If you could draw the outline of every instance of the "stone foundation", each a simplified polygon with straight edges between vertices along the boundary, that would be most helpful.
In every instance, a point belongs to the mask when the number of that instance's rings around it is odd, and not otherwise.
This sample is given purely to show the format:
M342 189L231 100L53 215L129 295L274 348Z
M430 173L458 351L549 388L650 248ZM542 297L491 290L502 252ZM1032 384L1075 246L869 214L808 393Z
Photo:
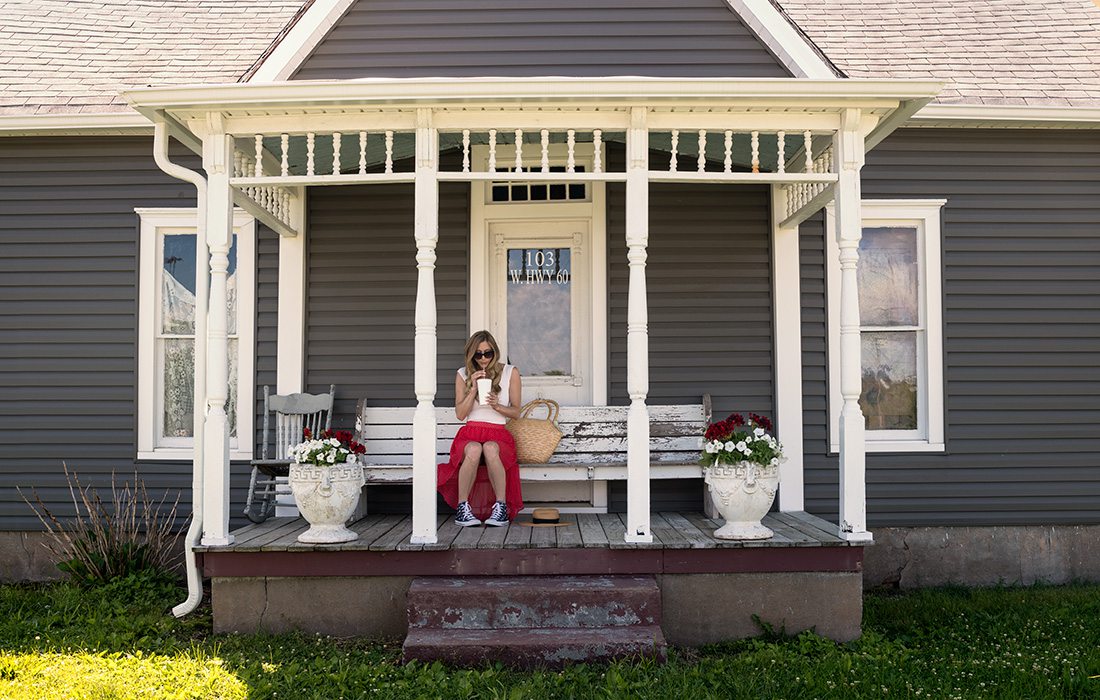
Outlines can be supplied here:
M31 582L40 582L61 579L64 574L56 567L57 557L45 547L45 543L49 540L47 533L35 531L0 531L0 583Z
M865 548L864 585L869 588L888 586L906 589L952 585L976 586L1050 584L1062 584L1076 581L1100 582L1100 525L1082 526L1029 526L873 528L875 545Z

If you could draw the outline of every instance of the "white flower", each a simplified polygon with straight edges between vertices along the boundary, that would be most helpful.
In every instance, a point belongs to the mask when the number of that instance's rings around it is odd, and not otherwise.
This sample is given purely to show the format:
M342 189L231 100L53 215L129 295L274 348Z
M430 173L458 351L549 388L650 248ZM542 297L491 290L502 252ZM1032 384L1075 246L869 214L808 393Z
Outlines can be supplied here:
M735 449L739 451L744 452L747 450L747 446L746 442L742 441L736 444Z
M354 453L349 453L346 459L346 464L355 464L357 460L356 461L356 457Z
M724 442L724 447L725 451L731 452L736 448L735 444L731 441Z
M705 447L705 451L709 454L713 454L718 451L713 442L708 442Z
M753 434L758 437L764 436L766 431L762 428L758 427L754 429Z
M770 465L773 466L778 466L779 462L778 458L772 458L770 461Z

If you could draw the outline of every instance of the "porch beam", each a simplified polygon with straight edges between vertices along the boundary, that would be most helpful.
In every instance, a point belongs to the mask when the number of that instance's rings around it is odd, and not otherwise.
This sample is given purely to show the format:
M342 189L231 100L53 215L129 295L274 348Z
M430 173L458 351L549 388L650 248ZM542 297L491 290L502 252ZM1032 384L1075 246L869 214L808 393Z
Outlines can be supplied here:
M604 110L580 110L573 108L536 110L528 109L524 110L486 107L472 110L437 110L434 115L434 124L439 131L486 131L490 129L509 129L535 130L542 129L561 130L572 129L583 132L598 129L608 131L626 131L630 125L630 110L621 108L608 108Z
M775 360L776 410L777 437L783 446L785 461L779 467L779 510L785 512L804 511L804 492L802 380L801 317L799 226L787 227L780 223L786 210L787 189L773 184L771 189L772 209L773 293L773 312Z
M837 237L841 272L840 303L840 356L842 407L839 419L839 480L840 484L839 535L848 541L868 541L872 538L866 527L866 509L865 420L859 404L862 389L861 348L858 279L858 250L862 232L860 172L865 160L864 142L859 109L845 110L842 127L835 137L834 150L839 176L836 192Z
M326 114L320 112L323 107L317 107L314 113L306 111L282 115L244 116L231 116L226 118L226 130L239 138L252 138L256 134L271 136L285 134L298 135L310 132L331 132L354 133L365 131L375 134L386 131L413 131L416 127L416 110L411 108L398 109L370 108L360 111L353 109L348 113Z
M432 110L425 108L417 110L414 195L415 199L414 233L417 247L418 282L414 323L414 387L417 403L413 418L413 503L411 543L428 544L437 542L436 509L436 422L434 404L437 375L437 313L434 278L438 232L438 137L432 123Z
M837 175L830 173L816 173L812 174L798 173L778 173L762 172L758 173L744 172L731 173L709 172L679 172L653 171L649 178L650 183L659 182L683 182L702 183L777 184L819 184L823 183L828 184L834 183L837 179Z
M706 129L714 131L731 130L742 132L749 131L758 131L762 133L774 133L778 131L799 132L806 130L828 132L834 132L840 126L840 115L835 112L811 112L807 113L789 112L719 112L711 111L696 113L688 111L675 111L664 110L651 112L647 119L648 128L653 131Z
M301 187L291 201L291 217L293 228L299 232L297 236L280 236L278 256L277 347L277 373L276 394L300 393L304 391L304 355L306 283L306 188Z
M645 269L649 228L649 183L647 109L640 107L632 108L630 129L627 133L626 234L629 269L627 335L627 387L630 400L627 421L627 515L625 541L631 543L652 542L650 519L650 475L649 416L646 401L649 385L648 356L648 313Z
M233 544L234 538L229 532L230 475L228 418L225 407L228 396L228 324L227 301L228 256L232 242L233 196L229 182L233 165L233 140L225 132L220 113L211 113L203 139L203 166L207 173L208 186L205 217L210 286L206 329L206 406L195 405L195 410L205 410L203 445L204 478L203 495L203 531L202 544L208 546ZM206 263L196 273L206 276ZM203 309L196 307L196 313L203 313Z

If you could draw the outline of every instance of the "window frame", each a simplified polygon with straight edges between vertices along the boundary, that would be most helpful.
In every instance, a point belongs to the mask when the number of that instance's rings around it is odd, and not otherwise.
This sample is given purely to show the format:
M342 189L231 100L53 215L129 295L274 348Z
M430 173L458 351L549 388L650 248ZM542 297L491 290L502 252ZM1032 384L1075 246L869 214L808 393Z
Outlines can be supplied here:
M160 435L163 406L163 354L158 352L158 328L160 309L163 240L166 234L197 231L197 210L193 208L135 208L139 221L138 352L137 402L137 460L190 461L193 455L193 438L165 438ZM230 460L252 460L254 448L254 407L255 279L256 223L254 218L242 210L234 209L232 225L237 247L236 273L237 277L236 324L238 385L237 390L237 437L230 437ZM241 436L247 436L242 445Z
M903 226L916 228L919 271L918 283L919 327L898 327L899 331L912 331L917 333L917 374L918 380L917 429L912 431L888 430L865 430L865 448L867 452L942 452L946 450L945 433L943 338L942 247L941 215L947 199L874 199L861 201L862 227ZM827 373L828 397L829 453L839 453L839 417L843 403L840 387L840 277L839 246L836 238L835 207L831 204L826 207L826 253L828 352Z

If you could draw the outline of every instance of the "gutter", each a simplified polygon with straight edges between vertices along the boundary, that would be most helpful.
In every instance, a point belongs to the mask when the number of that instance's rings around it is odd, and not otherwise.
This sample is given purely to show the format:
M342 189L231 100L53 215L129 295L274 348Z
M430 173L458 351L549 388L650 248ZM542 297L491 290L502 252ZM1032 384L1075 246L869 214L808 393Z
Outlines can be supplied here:
M202 577L198 569L194 548L200 544L204 522L203 506L204 472L203 454L205 414L197 408L206 405L206 310L208 306L208 281L206 275L196 275L194 404L193 433L194 439L192 495L192 516L185 538L185 558L188 598L171 609L175 617L182 617L193 611L201 602L203 593ZM206 181L202 174L172 162L168 155L168 125L162 115L158 114L154 120L154 160L163 172L175 178L193 184L197 191L196 259L201 260L206 254L207 245L205 226Z

